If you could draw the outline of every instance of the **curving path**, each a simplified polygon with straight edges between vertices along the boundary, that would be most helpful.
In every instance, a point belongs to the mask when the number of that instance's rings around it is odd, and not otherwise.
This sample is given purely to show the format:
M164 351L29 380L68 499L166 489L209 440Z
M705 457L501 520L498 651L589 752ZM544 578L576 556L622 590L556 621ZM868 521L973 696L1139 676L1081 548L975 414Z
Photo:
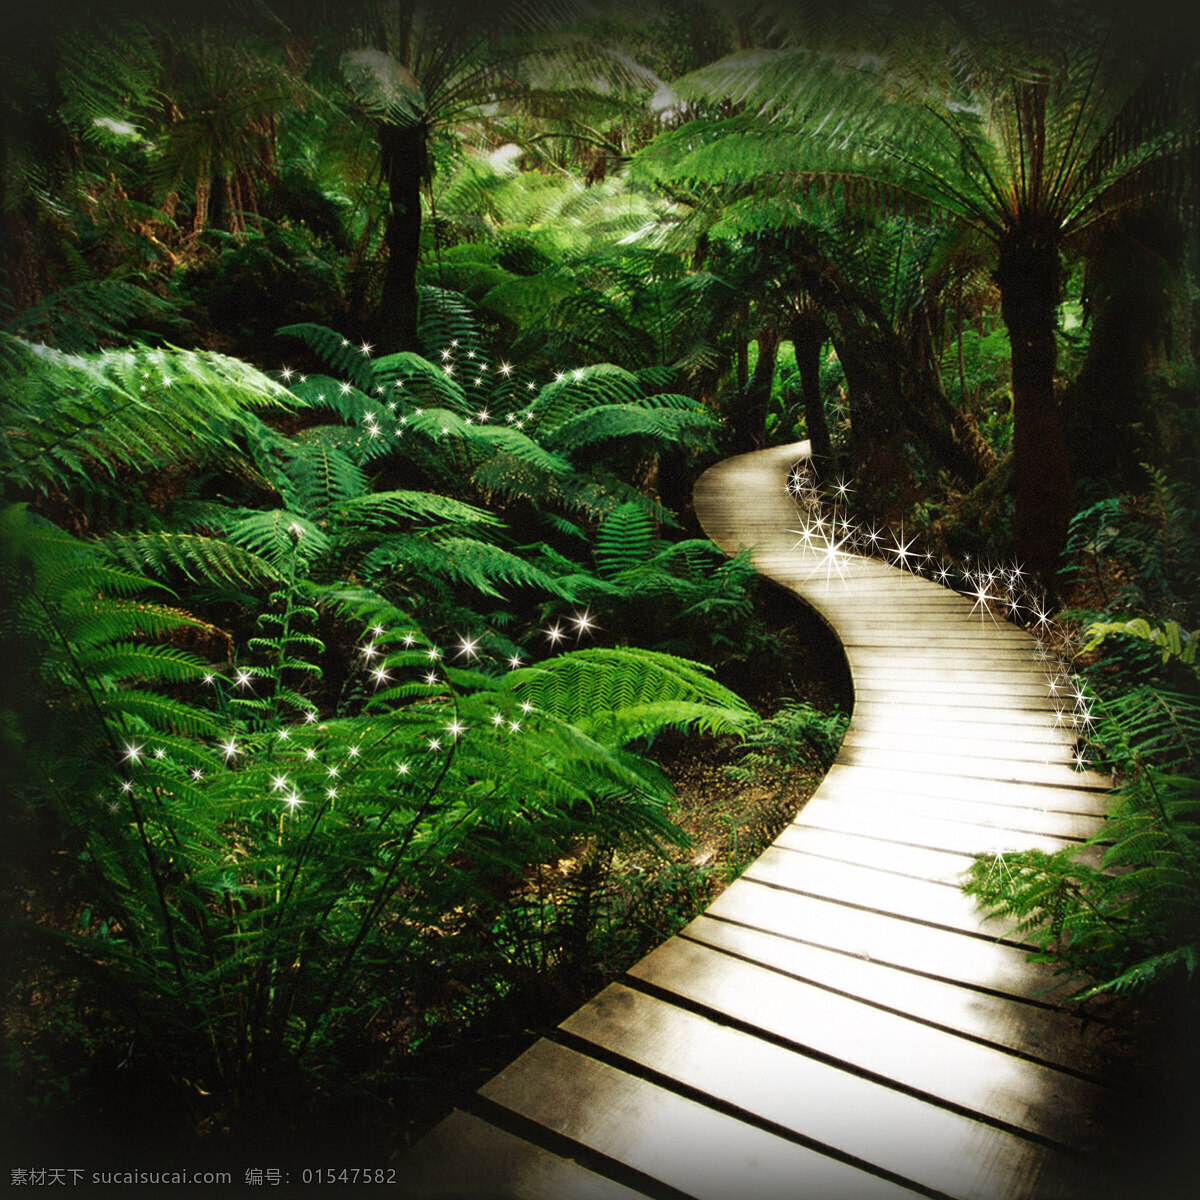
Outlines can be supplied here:
M643 1195L711 1200L853 1200L908 1195L1006 1200L1106 1193L1105 1130L1112 1097L1100 1079L1099 1033L1055 1005L1051 978L998 923L983 922L955 883L975 852L1078 843L1101 824L1107 780L1073 769L1070 734L1055 728L1053 702L1030 635L972 611L971 601L873 560L854 559L840 577L826 572L817 552L796 549L796 508L785 488L790 468L808 449L804 443L737 457L713 467L696 484L695 507L706 533L728 553L751 546L757 570L797 592L831 626L845 649L856 695L852 722L834 766L799 816L704 914L632 968L481 1089L469 1111L455 1112L425 1138L403 1164L403 1195L508 1196L569 1200Z

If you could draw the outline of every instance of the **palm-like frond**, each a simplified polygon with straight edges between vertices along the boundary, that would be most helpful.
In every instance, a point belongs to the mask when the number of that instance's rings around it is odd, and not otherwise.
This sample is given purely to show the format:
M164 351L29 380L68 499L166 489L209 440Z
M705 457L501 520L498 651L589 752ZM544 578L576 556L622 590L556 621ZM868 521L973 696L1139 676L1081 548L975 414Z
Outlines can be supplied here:
M281 388L249 365L217 354L143 349L73 356L0 334L0 379L5 391L2 413L7 435L0 456L7 477L20 487L40 489L52 484L86 492L97 487L96 475L113 476L120 468L146 473L206 455L230 451L234 438L255 408L278 404Z
M495 545L476 539L461 537L440 537L432 540L422 536L386 539L362 559L361 568L368 579L374 579L388 571L398 569L411 578L439 577L468 585L484 595L500 597L500 585L529 587L552 595L567 596L557 580L522 557Z
M1126 205L1169 195L1194 176L1197 133L1180 98L1193 86L1195 66L1163 72L1131 50L1122 15L1083 4L1054 6L1021 3L1003 6L971 3L930 7L928 27L899 30L886 58L792 47L740 53L695 73L677 85L678 94L693 102L729 100L748 112L728 119L683 125L642 156L639 169L664 181L703 187L780 176L814 186L850 189L883 210L942 209L996 236L1036 212L1065 237ZM960 48L932 70L931 44L939 38Z
M518 699L532 703L538 710L571 723L608 745L623 745L634 738L649 735L655 727L687 728L700 723L709 731L736 732L753 715L740 699L715 681L707 668L669 655L643 650L592 649L570 652L530 668L515 671L506 677L506 687ZM707 717L700 710L708 706Z
M152 318L159 321L170 318L173 312L171 306L146 288L120 279L84 280L58 290L6 321L3 328L9 333L32 343L40 342L52 346L66 354L79 354L95 350L102 343L126 337L139 322Z

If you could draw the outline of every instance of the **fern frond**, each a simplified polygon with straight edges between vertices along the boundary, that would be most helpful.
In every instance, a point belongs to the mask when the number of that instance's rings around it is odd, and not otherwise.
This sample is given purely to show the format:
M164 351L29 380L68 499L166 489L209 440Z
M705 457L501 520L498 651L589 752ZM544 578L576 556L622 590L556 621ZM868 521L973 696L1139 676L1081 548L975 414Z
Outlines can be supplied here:
M481 334L472 307L461 294L427 284L418 286L418 337L427 354L433 357L454 344L463 356L473 351L475 355L482 355L483 349Z
M100 680L162 680L174 683L190 682L201 678L208 672L208 663L191 653L168 645L145 644L122 642L106 642L97 648L79 653L79 661L90 677Z
M195 534L164 532L108 536L103 545L117 563L162 577L178 571L191 580L238 587L256 588L280 581L282 577L278 570L263 557L221 539Z
M95 488L97 474L113 476L120 467L142 473L232 450L234 433L242 427L251 408L278 404L282 389L248 365L216 354L141 349L71 357L0 333L0 381L5 392L0 414L7 430L0 454L5 473L21 486L41 490L52 484L86 492Z
M533 667L516 670L507 676L505 688L521 700L531 702L538 710L562 719L587 732L612 720L611 714L634 708L662 717L663 725L670 724L670 704L709 705L723 712L719 719L734 724L734 713L749 721L752 715L740 698L714 681L708 668L676 657L647 650L596 648L565 653ZM619 724L613 724L615 737L620 735Z
M708 412L690 405L688 409L669 407L654 409L641 404L612 404L577 414L547 434L547 445L566 454L595 443L623 438L639 439L662 445L678 444L704 444L705 435L718 427L719 422Z
M342 377L350 382L364 395L370 392L374 382L369 350L365 351L362 345L356 345L332 329L312 323L299 323L280 327L277 332L281 336L296 337L337 370Z
M570 418L585 410L608 404L635 404L641 399L642 393L637 377L632 373L610 362L571 371L555 381L543 386L538 395L535 410L541 428L550 431L556 430Z
M614 508L603 520L597 534L594 552L598 569L602 577L611 578L623 571L645 562L652 554L657 541L657 534L652 517L644 506L629 502Z
M443 530L450 526L497 527L502 523L489 511L437 493L395 490L358 496L338 504L335 509L335 515L350 524L371 529L393 528L397 522L428 524L436 523Z
M53 292L31 307L5 322L3 329L15 336L31 342L41 342L69 355L94 351L100 344L124 337L137 322L149 319L162 320L174 314L171 305L143 287L118 279L83 281Z
M332 544L327 534L316 524L304 516L284 510L250 511L232 521L225 531L226 538L236 546L240 546L265 559L276 569L282 571L293 555L306 562L321 558L331 553Z
M370 379L365 389L345 380L338 380L324 374L312 374L291 386L290 395L299 407L310 409L324 409L335 413L345 421L355 426L361 425L369 414L379 413L379 404L369 395Z
M400 352L377 359L373 365L373 382L372 393L378 405L387 405L394 401L409 406L405 411L411 411L411 406L441 407L448 408L459 414L469 413L473 407L459 383L433 362L415 353Z
M1129 969L1114 977L1083 991L1079 998L1083 1000L1108 992L1120 996L1146 991L1181 973L1187 983L1191 983L1200 964L1200 943L1191 943L1142 960Z
M440 538L434 540L418 536L392 538L382 543L364 558L361 568L368 579L387 568L400 568L417 576L433 575L469 585L484 595L500 597L499 586L504 585L530 587L558 596L565 596L557 580L522 557L489 543L469 538Z
M100 702L104 712L120 722L135 719L150 730L183 733L199 737L215 738L226 732L227 727L210 713L191 705L160 694L142 690L123 689L105 695Z
M506 426L481 425L466 427L471 442L495 453L502 453L545 474L559 476L567 474L571 469L570 464L563 458L547 450L523 432Z
M293 440L290 460L284 468L292 485L285 493L285 499L291 507L318 521L326 520L334 507L364 495L368 491L367 479L361 467L337 445L338 437L325 438L319 429L306 438Z

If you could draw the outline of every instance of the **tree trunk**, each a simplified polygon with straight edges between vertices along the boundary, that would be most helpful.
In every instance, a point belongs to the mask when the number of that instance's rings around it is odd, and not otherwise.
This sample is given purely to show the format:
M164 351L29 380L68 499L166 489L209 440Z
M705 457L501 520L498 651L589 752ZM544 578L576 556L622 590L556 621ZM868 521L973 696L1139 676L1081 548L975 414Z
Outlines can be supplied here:
M416 271L418 266L422 217L420 188L427 171L426 132L423 124L399 126L381 124L378 128L383 178L388 190L388 212L384 240L386 259L380 302L375 322L375 339L380 353L419 350L418 340Z
M828 329L823 318L817 310L807 309L798 314L792 322L790 331L800 383L806 428L811 449L811 464L819 479L827 477L834 466L832 444L820 389L820 354L828 335Z
M1144 218L1127 220L1120 227L1104 232L1089 249L1088 278L1090 336L1085 361L1061 398L1073 477L1103 478L1124 490L1134 490L1145 483L1141 463L1156 456L1148 439L1154 410L1149 372L1165 355L1172 328L1172 303L1178 296L1184 240L1177 219L1158 208Z
M1014 548L1019 561L1052 593L1059 556L1065 545L1072 508L1072 491L1064 424L1054 391L1056 356L1056 314L1060 285L1060 265L1057 241L1052 232L1018 227L1001 238L996 278L1001 294L1001 312L1010 336L1014 409L1013 460L1015 493Z
M780 338L779 331L773 327L760 330L756 338L758 353L754 371L741 392L739 404L732 422L732 443L734 452L763 448L766 444L766 420L769 409Z
M903 401L898 368L886 335L848 311L831 325L831 335L846 378L850 402L851 442L855 465L856 495L861 512L886 522L897 522L902 519L912 495L912 474L907 452Z

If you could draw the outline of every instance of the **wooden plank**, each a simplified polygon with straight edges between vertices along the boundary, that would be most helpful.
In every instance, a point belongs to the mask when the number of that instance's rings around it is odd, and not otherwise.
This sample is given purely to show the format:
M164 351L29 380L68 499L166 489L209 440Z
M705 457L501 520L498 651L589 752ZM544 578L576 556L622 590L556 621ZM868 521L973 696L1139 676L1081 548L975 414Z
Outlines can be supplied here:
M875 1165L916 1184L967 1200L983 1200L1029 1194L1038 1187L1060 1193L1080 1183L1076 1161L1006 1131L982 1124L924 1100L892 1090L786 1048L766 1042L617 984L611 986L562 1024L565 1030L653 1071L859 1161ZM742 1188L731 1196L758 1195Z
M746 868L743 878L771 886L942 928L969 933L983 933L995 939L1024 945L1023 939L1010 933L1012 921L988 920L981 917L972 898L965 896L957 885L912 878L873 868L826 859L773 845Z
M1053 714L1060 709L1051 697L1043 697L997 687L983 687L969 688L965 685L949 685L945 687L922 688L918 699L946 706L962 708L978 707L1042 713L1045 720L1053 720ZM878 681L860 681L854 683L855 698L902 707L908 698L913 699L912 694L900 685L891 685Z
M1065 730L1027 726L1012 728L981 722L959 721L929 727L929 722L909 719L862 718L856 713L841 745L867 746L879 750L907 750L919 742L923 749L963 753L966 745L978 746L996 757L1030 755L1034 762L1072 762L1075 738Z
M643 1195L457 1109L426 1136L404 1160L397 1194L407 1197L440 1198L459 1197L510 1197L531 1200L630 1200Z
M894 667L902 669L928 667L932 658L941 666L985 671L989 666L1012 670L1038 671L1043 675L1054 673L1055 666L1037 658L1033 647L1014 644L1002 647L977 648L968 644L949 645L939 648L936 655L931 655L928 647L924 644L908 647L882 642L871 644L860 644L845 648L847 659L852 662L873 663L882 667Z
M1088 1074L1099 1081L1103 1078L1104 1058L1100 1026L1065 1012L995 995L896 968L702 915L688 925L680 936L804 980L863 999L871 1003L1059 1067Z
M1054 1004L1063 993L1047 966L1029 962L1026 953L1014 946L800 894L773 888L742 878L723 891L706 911L714 917L924 975L1019 998Z
M1096 1118L1111 1107L1111 1097L1096 1084L849 997L840 995L677 937L659 947L630 971L633 977L797 1047L803 1048L895 1087L1053 1141L1065 1147L1094 1152L1103 1148L1103 1130Z
M1107 796L1101 791L975 778L969 779L932 772L923 778L916 778L911 773L891 771L884 767L834 763L819 789L822 795L833 795L853 787L905 796L944 797L978 803L995 803L1007 806L1095 815L1104 811Z
M852 668L851 672L855 693L889 692L899 700L900 694L934 700L952 697L955 704L965 704L980 700L1004 707L1039 708L1053 712L1055 699L1043 681L1011 681L980 676L973 680L948 680L924 679L916 683L903 677L903 672L890 675L867 668L857 671Z
M776 847L870 867L918 879L955 884L974 861L973 854L947 852L943 850L899 844L894 841L881 840L872 835L865 836L793 823L782 830L773 843Z
M541 1040L480 1091L491 1101L699 1200L793 1195L799 1183L811 1197L891 1200L914 1193L889 1181L631 1075L574 1050Z
M820 790L802 811L809 811L819 801L833 803L847 809L859 808L865 813L895 814L915 820L934 820L956 823L965 828L974 828L974 853L1021 849L1033 842L1031 835L1082 841L1103 831L1103 819L1091 814L1058 811L1029 804L1003 805L988 800L974 801L952 796L923 795L903 792L896 788L889 789L861 787L856 784L844 785L840 779L838 785ZM811 822L821 820L810 816Z
M961 724L997 728L1006 727L1023 732L1029 730L1043 730L1072 737L1075 732L1070 726L1057 720L1054 710L991 709L983 705L966 708L916 696L903 706L881 702L860 696L855 699L853 714L855 721L881 717L891 721L913 720L923 723L926 728L938 723L953 721Z
M1049 685L1050 676L1035 663L950 665L937 656L920 664L893 661L884 651L878 654L856 655L851 661L851 666L865 679L907 683L913 692L920 694L928 683L969 683L978 682L1001 685L1026 685L1037 689L1036 695L1050 694Z
M883 840L887 845L903 845L946 851L968 857L1000 847L1040 849L1052 853L1067 846L1083 851L1080 840L996 825L985 829L975 822L914 815L890 803L848 803L818 796L809 800L792 823L797 828L840 833ZM1098 852L1093 848L1093 856L1086 861L1095 861Z
M844 741L835 761L841 766L877 768L898 773L915 773L923 777L933 774L940 776L961 776L972 780L985 778L990 782L1009 782L1078 789L1091 789L1105 795L1109 789L1109 779L1087 770L1078 770L1070 764L977 754L946 755L921 746L908 750L885 750L853 740L848 743Z

